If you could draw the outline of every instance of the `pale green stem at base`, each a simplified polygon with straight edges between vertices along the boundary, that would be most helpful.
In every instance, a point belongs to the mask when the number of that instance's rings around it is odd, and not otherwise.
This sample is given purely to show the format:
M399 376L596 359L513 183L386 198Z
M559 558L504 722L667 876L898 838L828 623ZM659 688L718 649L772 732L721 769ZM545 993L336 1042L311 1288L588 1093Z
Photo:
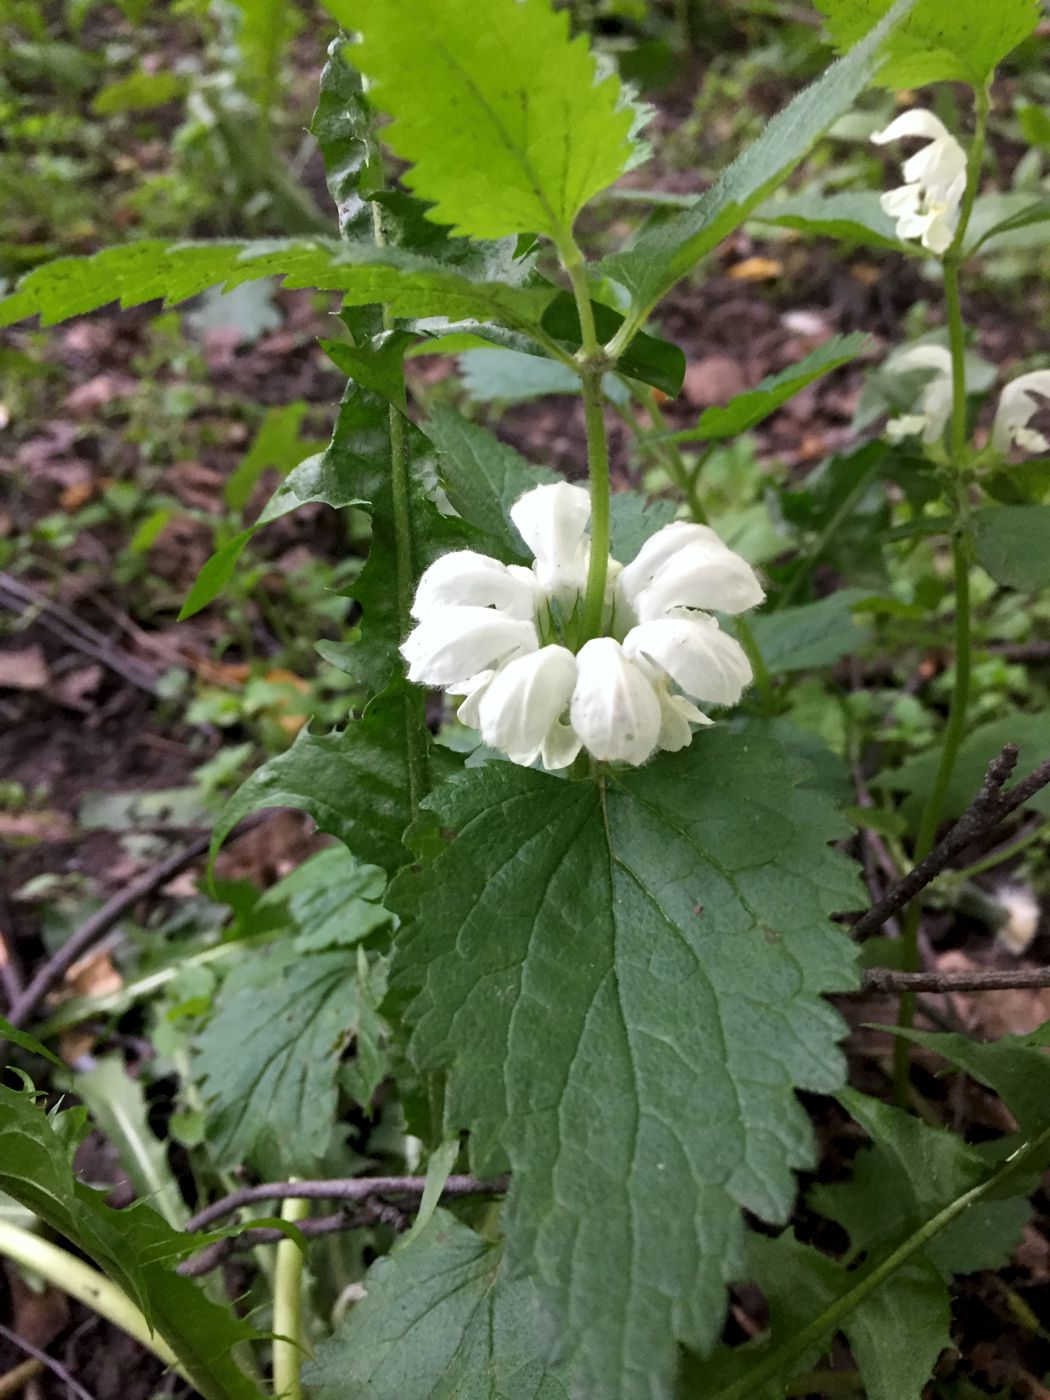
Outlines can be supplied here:
M762 656L750 624L742 614L733 619L738 639L746 654L752 669L755 685L762 702L763 709L767 715L775 714L777 706L776 692L768 669Z
M43 1278L54 1287L80 1302L124 1331L187 1380L175 1354L161 1336L151 1330L145 1318L133 1301L111 1280L67 1251L25 1230L0 1219L0 1254Z
M921 815L913 858L917 865L933 847L966 724L971 672L970 536L967 522L968 506L965 482L960 481L956 488L957 530L952 540L953 571L956 597L955 654L955 683L936 776ZM968 156L967 181L953 242L944 257L945 302L951 360L953 394L949 433L949 450L952 469L961 474L968 464L966 409L965 325L962 311L959 278L966 236L980 180L990 102L987 88L975 90L976 114L974 136ZM902 970L914 971L919 969L919 933L922 910L921 902L912 901L902 925ZM899 1037L894 1046L894 1087L898 1106L905 1107L908 1103L910 1048L907 1041ZM900 1000L898 1025L906 1029L912 1025L915 1011L915 993L905 991Z
M302 1280L304 1257L300 1245L292 1239L284 1239L277 1245L274 1284L273 1330L275 1335L273 1346L273 1387L276 1400L302 1400L300 1373L304 1351L302 1336ZM296 1223L309 1215L310 1201L300 1199L287 1199L282 1206L281 1218L290 1223Z
M862 1276L848 1291L836 1298L825 1310L782 1345L771 1352L752 1370L738 1381L719 1392L710 1400L748 1400L759 1392L765 1383L784 1373L794 1360L830 1339L860 1304L931 1240L979 1200L998 1191L1003 1184L1050 1144L1050 1127L1023 1146L993 1175L952 1202L922 1226L884 1260Z

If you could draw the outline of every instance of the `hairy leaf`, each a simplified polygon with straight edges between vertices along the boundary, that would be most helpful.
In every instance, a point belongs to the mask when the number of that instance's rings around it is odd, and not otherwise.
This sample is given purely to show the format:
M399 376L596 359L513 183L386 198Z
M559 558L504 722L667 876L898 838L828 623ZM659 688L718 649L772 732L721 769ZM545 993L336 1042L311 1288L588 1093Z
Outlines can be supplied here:
M982 0L920 0L906 22L897 29L887 46L888 61L878 75L880 83L893 88L919 87L944 80L961 80L976 85L984 84L1000 61L1034 31L1040 16L1040 0L997 0L993 6ZM840 50L848 48L891 8L891 0L815 0L819 9L824 13L832 39Z
M373 81L369 100L394 118L382 137L411 166L403 179L418 196L434 204L431 218L473 238L497 238L516 233L541 233L564 243L583 204L622 174L632 156L631 130L634 118L613 75L600 78L584 39L569 40L569 14L553 12L548 0L487 0L483 24L479 22L476 0L354 0L354 29L362 36L353 53L358 67Z
M630 291L639 323L663 295L704 255L712 250L786 178L818 138L847 110L879 69L886 39L909 14L918 0L896 0L885 16L845 57L831 66L821 78L801 93L769 123L762 135L733 162L689 210L657 227L643 230L624 251L613 255L601 265L605 273Z
M329 44L327 61L322 72L317 106L309 127L321 150L329 193L336 208L340 234L346 238L371 238L373 230L370 199L382 182L380 156L373 129L373 118L364 94L360 75L347 60L348 41L340 35Z
M721 1327L727 1280L740 1276L743 1206L770 1220L786 1219L795 1193L791 1170L814 1161L810 1125L793 1096L796 1086L828 1090L841 1081L840 1024L820 993L854 983L853 950L827 917L859 898L853 869L827 842L848 830L825 797L800 785L809 772L767 737L739 737L719 727L698 735L690 749L594 786L499 764L466 772L429 799L442 824L459 834L425 872L399 880L392 903L410 924L399 936L393 984L400 1000L412 995L410 1055L422 1071L446 1070L445 1125L449 1133L469 1128L472 1165L481 1174L514 1168L506 1221L511 1269L534 1274L583 1393L646 1398L670 1394L676 1365L675 1338L699 1349L711 1346Z
M997 582L1021 591L1033 592L1050 587L1050 505L1031 504L988 507L975 512L972 517L978 561Z
M542 1364L543 1339L536 1288L527 1280L508 1280L500 1266L500 1252L444 1210L437 1210L421 1232L372 1266L365 1281L366 1293L333 1337L321 1343L304 1372L305 1383L316 1388L317 1400L346 1400L347 1395L368 1395L371 1400L569 1400L565 1378Z
M51 1116L33 1104L32 1095L0 1085L0 1190L21 1203L80 1248L130 1295L148 1320L175 1351L193 1383L206 1400L259 1400L258 1391L233 1360L236 1346L258 1335L230 1310L211 1301L196 1283L177 1274L172 1265L198 1246L194 1237L173 1229L147 1204L139 1203L118 1212L105 1205L103 1194L87 1188L75 1178L68 1158L83 1129L82 1108Z
M329 1146L337 1099L336 1078L342 1051L362 1015L362 983L353 977L352 964L343 952L301 955L284 946L265 955L252 957L227 979L210 1020L198 1038L194 1067L206 1104L209 1148L221 1170L247 1162L264 1172L307 1175L314 1171Z
M410 819L407 761L399 739L403 695L397 693L372 706L365 717L350 722L343 730L319 735L303 729L290 749L266 761L232 796L215 824L213 854L238 821L248 813L271 807L294 807L309 812L321 830L340 838L360 860L376 864L392 873L409 857L401 839Z
M754 637L767 668L773 674L786 673L829 665L859 649L869 637L869 630L857 624L853 610L854 606L869 595L862 589L843 589L815 602L755 616L751 624Z
M174 243L152 240L109 248L90 257L59 259L27 273L10 296L0 301L0 327L37 315L46 326L117 301L125 308L160 299L171 305L218 285L228 290L255 279L278 275L287 287L343 291L348 306L387 303L395 315L491 319L525 330L537 322L554 293L554 288L528 288L490 279L484 266L477 281L465 270L391 247L382 248L317 239L242 242Z
M896 237L894 221L881 209L878 192L870 191L850 191L827 194L803 191L782 199L771 200L756 210L752 216L755 221L796 230L812 237L828 237L843 243L851 243L915 255L923 255L923 250L913 242L903 242Z
M760 423L801 390L825 374L853 360L870 343L867 335L856 333L848 336L833 338L793 365L761 381L757 386L734 397L727 405L710 407L704 412L695 428L675 436L680 439L686 437L712 441L734 437Z

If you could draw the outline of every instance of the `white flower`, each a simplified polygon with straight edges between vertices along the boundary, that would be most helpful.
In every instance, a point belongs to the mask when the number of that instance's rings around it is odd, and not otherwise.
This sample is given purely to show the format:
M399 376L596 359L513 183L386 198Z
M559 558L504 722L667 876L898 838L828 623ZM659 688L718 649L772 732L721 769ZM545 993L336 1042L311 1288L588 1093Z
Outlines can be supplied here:
M761 602L764 594L751 567L738 555L728 548L713 530L704 525L675 522L660 530L646 542L633 562L624 568L618 579L617 591L639 622L660 618L675 608L701 608L736 614Z
M902 171L906 184L882 194L880 202L885 213L896 221L896 235L902 239L918 238L926 248L938 255L945 253L954 239L959 207L966 187L967 159L964 149L935 115L926 109L916 108L905 112L871 138L874 143L882 144L907 137L924 137L928 143L903 163Z
M570 725L563 722L562 716L568 708L577 681L577 658L567 649L559 645L550 645L508 663L485 688L478 709L479 725L484 741L492 747L503 750L513 762L528 766L541 756L545 767L553 770L568 766L580 751L581 741Z
M540 642L532 620L518 619L491 608L476 606L447 606L435 608L422 619L401 647L402 655L409 664L408 679L447 688L458 684L462 679L536 649Z
M993 891L995 899L1001 907L1003 918L996 935L999 942L1010 952L1017 956L1023 955L1033 942L1038 931L1042 913L1040 902L1029 887L1016 884L1006 884Z
M643 658L663 672L687 695L697 700L726 705L736 704L752 678L751 666L740 644L720 630L717 620L700 614L693 617L672 617L642 623L629 632L624 641L624 650L631 659Z
M589 498L582 488L560 483L528 491L511 509L511 518L536 558L531 569L509 565L473 551L456 551L437 560L421 577L411 612L418 622L402 646L410 680L441 687L460 699L458 718L480 732L485 742L524 766L540 760L548 770L568 767L583 747L597 760L641 764L658 748L675 751L691 743L693 725L711 723L692 700L736 704L752 674L743 650L704 609L735 614L761 601L764 595L753 570L708 527L677 522L657 531L626 570L609 558L604 635L580 643L579 630L589 562Z
M1031 418L1045 406L1039 399L1050 399L1050 370L1042 370L1023 375L1006 385L1001 394L992 432L992 444L996 451L1004 456L1015 446L1026 452L1037 453L1050 451L1050 442L1044 434L1028 427Z
M610 636L589 640L577 655L577 679L571 702L570 715L572 727L590 754L598 760L621 762L637 765L644 763L656 748L661 728L661 706L652 683L641 668L629 659L620 644Z
M561 482L535 488L521 497L510 510L511 519L536 559L533 568L540 589L558 602L563 612L569 612L585 590L590 551L584 541L584 533L590 517L590 499L586 489Z
M886 435L890 441L896 443L913 436L921 436L927 444L935 443L942 438L952 411L953 397L952 362L950 351L942 345L919 345L895 354L887 364L887 372L905 374L918 370L928 370L933 372L923 387L920 395L918 412L900 416L887 424Z

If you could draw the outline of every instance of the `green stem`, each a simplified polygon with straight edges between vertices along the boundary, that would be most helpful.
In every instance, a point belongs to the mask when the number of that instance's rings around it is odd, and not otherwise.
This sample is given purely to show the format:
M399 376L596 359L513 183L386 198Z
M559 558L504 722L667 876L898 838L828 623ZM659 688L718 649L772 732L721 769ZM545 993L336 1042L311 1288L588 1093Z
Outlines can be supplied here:
M0 1254L41 1277L58 1289L82 1303L127 1333L180 1375L187 1379L175 1354L159 1334L154 1333L134 1302L111 1280L65 1250L29 1232L0 1219Z
M757 690L761 699L764 712L768 715L775 715L777 708L777 696L768 668L765 663L749 622L741 613L732 620L737 637L746 654L751 665Z
M955 656L955 683L936 776L922 812L914 853L915 864L922 860L932 848L966 725L971 667L970 535L966 521L968 510L967 490L961 479L956 489L957 528L952 540L953 567L956 597ZM960 207L959 220L953 241L944 258L945 301L951 359L953 396L949 433L949 449L952 466L960 473L965 470L969 453L966 416L965 324L962 309L959 277L966 235L980 181L990 104L987 88L975 89L975 127L967 164L967 181ZM917 900L909 908L902 927L903 970L913 971L919 968L919 931L923 906ZM908 1101L910 1046L905 1038L899 1036L894 1045L894 1080L896 1101L903 1107ZM897 1025L907 1029L914 1021L915 993L906 991L901 998Z
M609 450L605 424L602 379L610 364L598 341L583 255L573 241L558 249L572 288L580 324L581 348L576 368L581 380L586 432L591 504L590 555L582 619L583 641L600 636L603 622L611 535Z
M388 431L391 453L391 486L395 547L395 572L398 613L401 636L407 635L413 624L411 609L415 586L415 574L412 556L411 491L410 457L404 419L397 406L390 404L388 411ZM410 806L415 813L427 791L428 746L423 692L418 686L405 687L403 695L404 721L407 739L406 756ZM376 246L383 247L387 242L380 205L372 203L373 236ZM383 325L386 330L392 329L395 321L388 307L383 307Z
M1035 841L1045 836L1047 828L1045 823L1039 823L1020 835L1016 839L970 865L951 872L950 878L952 883L962 883L999 865L1018 854Z
M960 746L965 735L971 676L971 613L969 536L960 533L953 537L952 548L956 602L955 633L955 677L950 709L936 775L922 811L913 856L913 865L921 862L933 847ZM919 970L919 930L923 904L916 900L910 905L902 927L902 971ZM907 1102L909 1074L909 1043L899 1036L894 1044L894 1079L897 1102L903 1107ZM912 1025L915 1008L915 992L904 992L901 998L897 1025L906 1029Z
M982 1198L994 1193L1010 1178L1050 1144L1050 1126L1018 1150L993 1175L956 1199L928 1221L880 1263L868 1269L848 1291L837 1298L813 1320L794 1334L789 1340L769 1353L764 1360L739 1380L716 1394L711 1400L748 1400L760 1391L762 1386L784 1372L794 1360L832 1337L857 1307L941 1231Z
M302 1278L304 1257L299 1242L289 1238L277 1244L274 1283L273 1328L273 1384L275 1400L301 1400L300 1368L304 1350L302 1335ZM310 1201L301 1199L287 1199L282 1205L281 1218L290 1223L296 1223L309 1215Z

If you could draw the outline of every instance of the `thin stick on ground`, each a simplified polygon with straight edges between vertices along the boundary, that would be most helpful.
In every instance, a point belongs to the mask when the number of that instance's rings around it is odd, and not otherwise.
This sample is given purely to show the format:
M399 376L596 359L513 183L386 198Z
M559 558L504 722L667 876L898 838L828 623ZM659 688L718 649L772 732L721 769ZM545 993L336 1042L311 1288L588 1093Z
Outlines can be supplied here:
M863 975L863 986L861 990L850 994L856 996L870 991L897 992L905 991L937 993L970 992L1050 988L1050 967L976 970L956 973L922 972L904 972L889 968L877 967L867 969Z
M90 1392L78 1382L60 1362L4 1325L0 1323L0 1336L14 1346L23 1351L42 1367L51 1371L56 1375L71 1394L77 1396L79 1400L95 1400Z
M859 940L872 935L941 873L954 858L980 837L987 834L1050 782L1050 759L1044 762L1007 792L1003 793L1003 786L1017 763L1018 751L1015 745L1007 745L989 765L981 790L969 808L935 847L875 905L851 926L850 935Z
M153 894L206 854L211 844L211 833L204 833L184 848L144 873L110 898L101 908L78 928L56 953L42 964L19 997L14 1000L7 1015L8 1021L17 1028L24 1027L46 995L59 983L72 966L108 933L139 901ZM246 818L233 829L229 839L236 839L266 819L265 813Z

